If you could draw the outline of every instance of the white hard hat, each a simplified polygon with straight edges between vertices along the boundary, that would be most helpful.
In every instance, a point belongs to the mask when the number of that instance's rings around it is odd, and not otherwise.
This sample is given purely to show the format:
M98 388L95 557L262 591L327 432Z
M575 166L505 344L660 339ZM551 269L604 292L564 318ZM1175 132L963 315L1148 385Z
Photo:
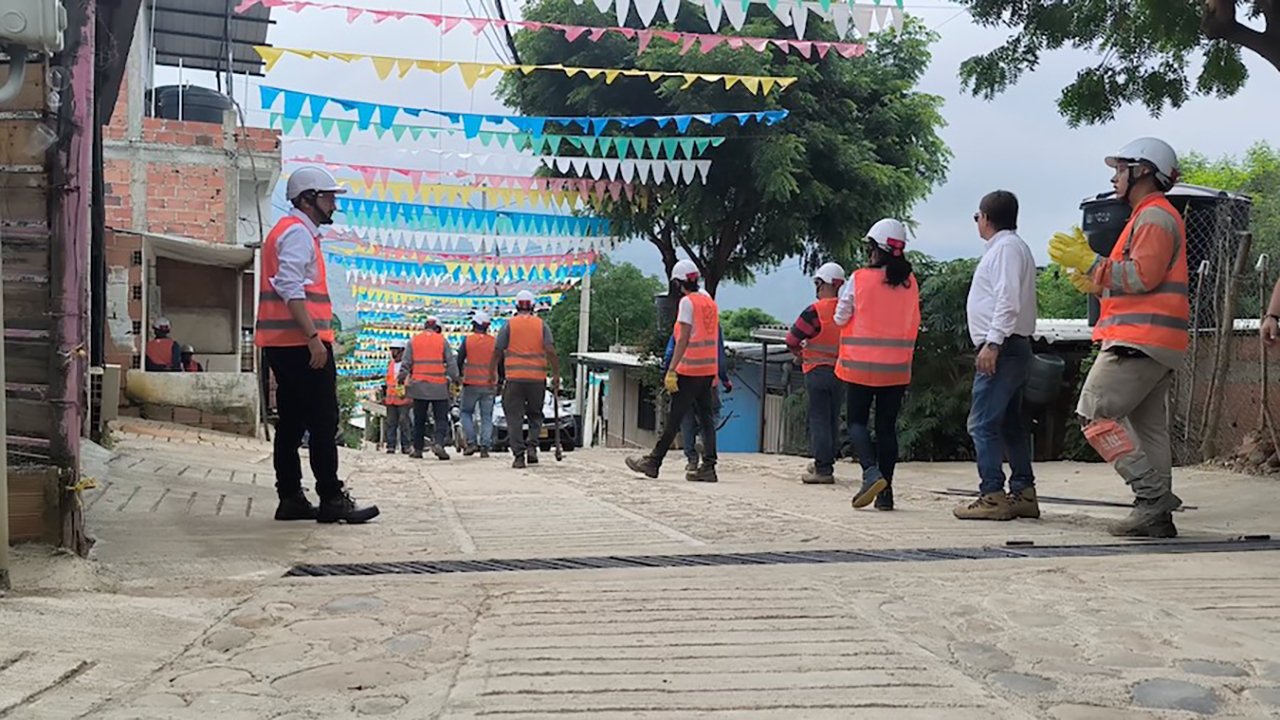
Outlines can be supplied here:
M429 326L439 326L439 320L437 316L433 315L428 315L425 320L425 324Z
M838 264L833 262L829 262L819 267L812 279L819 280L825 283L835 285L841 285L845 280L845 274L843 268Z
M291 201L306 191L329 192L342 195L348 191L340 185L328 171L316 166L304 166L296 170L289 176L287 184L287 199Z
M391 350L403 350L405 347L405 342L402 340L397 340L392 342L389 346Z
M152 327L156 329L166 328L166 329L171 327L170 321L164 317L158 317L153 323Z
M473 314L472 322L477 325L488 325L491 321L490 315L484 311L478 311Z
M695 281L699 278L700 274L696 264L692 260L686 259L678 261L673 267L671 277L672 280L685 281Z
M906 229L902 222L896 219L886 218L875 223L867 233L866 237L874 242L882 251L892 254L901 254L905 247L907 240L907 234Z
M1166 189L1178 181L1179 167L1176 152L1168 143L1154 137L1144 137L1133 141L1123 147L1116 153L1105 158L1106 165L1115 168L1126 163L1137 162L1146 162L1156 169L1155 175L1159 185Z
M526 306L524 305L532 306L535 302L535 297L532 292L525 290L519 292L516 297L516 302L517 306Z

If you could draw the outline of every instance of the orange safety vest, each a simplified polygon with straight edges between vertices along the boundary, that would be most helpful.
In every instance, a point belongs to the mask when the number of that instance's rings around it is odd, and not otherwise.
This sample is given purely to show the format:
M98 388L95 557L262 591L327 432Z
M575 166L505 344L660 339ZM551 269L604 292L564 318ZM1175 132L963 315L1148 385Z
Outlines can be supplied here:
M193 359L184 366L184 372L203 372L203 366L198 362Z
M1186 251L1186 234L1184 220L1163 194L1156 194L1142 200L1134 210L1122 234L1124 242L1117 242L1109 257L1112 262L1122 262L1128 260L1136 222L1140 214L1150 208L1165 212L1174 219L1177 229L1174 250L1163 281L1150 292L1129 294L1113 289L1105 289L1101 298L1101 311L1093 332L1093 341L1108 341L1152 346L1186 352L1189 341L1188 269Z
M438 385L447 383L447 374L445 360L445 338L441 333L430 331L425 331L415 336L411 341L412 368L411 375L411 382L424 382Z
M719 325L718 308L714 300L708 295L698 292L685 296L693 305L693 315L692 332L683 355L676 369L677 374L692 377L716 377L718 373L718 351ZM677 319L673 331L679 336L681 322Z
M522 380L545 381L547 376L546 349L543 342L544 331L543 320L531 314L517 314L508 321L508 346L504 355L505 376L507 380Z
M276 292L269 280L278 274L279 262L277 243L285 231L304 222L290 214L278 221L266 238L262 248L262 259L259 280L259 301L255 330L255 344L259 347L305 346L309 340L290 312L287 303ZM332 343L335 337L332 327L332 310L327 285L327 277L319 237L315 237L314 242L317 277L304 287L306 307L321 340Z
M399 384L397 375L396 362L393 358L388 364L385 382L387 389L384 404L388 406L401 406L411 404L411 399L405 396L404 387Z
M819 299L814 305L818 316L820 328L817 336L806 341L803 348L802 355L803 370L806 374L820 367L826 366L831 367L835 366L839 356L841 329L834 321L834 314L838 302L837 298Z
M463 340L466 350L466 361L463 376L464 386L482 386L489 387L494 384L490 371L496 340L491 334L474 332Z
M180 369L173 367L173 352L176 341L170 338L157 338L148 342L146 348L146 355L148 360L153 364L169 370L175 370Z
M836 368L837 377L847 382L869 387L887 387L910 384L914 348L920 324L919 292L917 280L912 276L908 287L892 286L886 283L883 268L864 268L854 272L854 311L852 319L844 327L840 337L839 359Z

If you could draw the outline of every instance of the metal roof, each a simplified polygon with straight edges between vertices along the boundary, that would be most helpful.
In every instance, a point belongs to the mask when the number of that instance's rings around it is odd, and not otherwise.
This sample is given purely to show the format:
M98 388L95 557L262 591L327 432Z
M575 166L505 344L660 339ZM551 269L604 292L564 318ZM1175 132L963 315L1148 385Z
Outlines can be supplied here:
M238 74L262 75L263 62L252 46L265 44L268 28L275 22L270 19L270 9L258 3L243 13L235 13L236 0L144 0L145 6L151 14L154 34L155 61L159 65L178 66L180 60L184 68L226 72L229 52L232 59L232 71Z

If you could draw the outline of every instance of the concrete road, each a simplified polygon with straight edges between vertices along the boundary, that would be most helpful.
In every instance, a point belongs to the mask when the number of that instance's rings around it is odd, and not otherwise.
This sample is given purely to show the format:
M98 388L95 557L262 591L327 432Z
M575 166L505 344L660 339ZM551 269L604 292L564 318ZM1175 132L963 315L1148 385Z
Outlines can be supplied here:
M718 485L686 484L678 462L656 482L626 472L619 452L583 451L518 472L503 458L418 461L371 452L344 454L344 474L357 496L378 501L384 516L365 528L275 522L269 447L244 439L132 421L123 428L107 470L84 499L96 544L91 562L26 548L18 553L17 592L0 602L0 718L474 718L1052 718L1056 720L1280 717L1280 552L922 561L885 556L872 562L285 578L296 563L374 563L473 559L736 553L828 549L865 550L1003 547L1009 540L1071 546L1111 543L1101 529L1123 507L1045 503L1043 520L965 524L949 514L960 498L941 493L975 486L972 468L960 465L905 465L899 471L895 513L850 509L852 466L838 467L841 485L809 488L796 482L804 460L759 455L727 458ZM1178 472L1178 492L1194 509L1178 514L1182 539L1207 540L1279 530L1280 483L1200 469ZM1040 494L1125 503L1126 490L1105 466L1057 464L1040 466Z

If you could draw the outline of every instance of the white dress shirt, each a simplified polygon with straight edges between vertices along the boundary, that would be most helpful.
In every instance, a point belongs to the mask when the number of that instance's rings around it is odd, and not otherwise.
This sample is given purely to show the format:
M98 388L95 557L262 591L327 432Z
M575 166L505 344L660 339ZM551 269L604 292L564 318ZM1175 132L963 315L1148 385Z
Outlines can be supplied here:
M316 225L303 213L295 208L288 215L300 219L303 223L293 225L276 240L276 248L278 263L277 274L268 280L276 292L285 302L292 300L306 300L305 287L316 279L318 273L317 260L315 250L315 240L320 234Z
M967 314L969 333L975 346L991 343L1002 344L1011 335L1031 336L1035 331L1037 314L1036 269L1034 257L1026 243L1013 231L1000 231L990 239L975 271L967 302Z
M837 326L843 327L849 323L853 315L855 304L855 290L854 275L852 272L844 283L839 292L837 305L834 313L833 320Z

